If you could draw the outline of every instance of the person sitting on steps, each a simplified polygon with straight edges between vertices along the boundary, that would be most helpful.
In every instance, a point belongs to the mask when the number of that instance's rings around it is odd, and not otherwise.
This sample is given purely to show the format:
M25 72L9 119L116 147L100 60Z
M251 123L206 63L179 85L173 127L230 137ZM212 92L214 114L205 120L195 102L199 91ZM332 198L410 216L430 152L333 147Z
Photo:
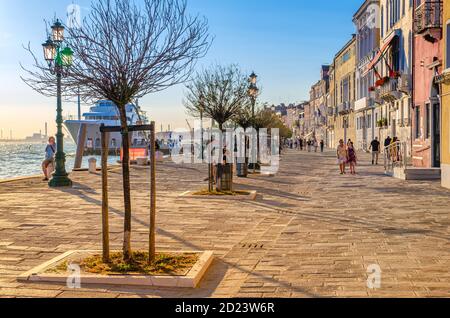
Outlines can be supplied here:
M43 182L44 181L48 181L50 177L48 169L51 164L54 168L54 166L56 150L56 142L54 137L50 137L48 141L48 143L45 150L45 158L43 162L42 163L42 169L44 176Z

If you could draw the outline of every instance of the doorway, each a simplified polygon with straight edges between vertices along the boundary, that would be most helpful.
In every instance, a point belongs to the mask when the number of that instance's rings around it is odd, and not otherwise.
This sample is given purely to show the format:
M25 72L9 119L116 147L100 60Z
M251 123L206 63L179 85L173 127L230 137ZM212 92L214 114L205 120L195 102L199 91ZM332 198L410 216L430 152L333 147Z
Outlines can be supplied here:
M441 166L441 121L440 104L438 103L434 103L432 111L433 111L432 120L433 118L432 127L433 131L432 132L433 139L432 143L433 151L433 167L438 168Z

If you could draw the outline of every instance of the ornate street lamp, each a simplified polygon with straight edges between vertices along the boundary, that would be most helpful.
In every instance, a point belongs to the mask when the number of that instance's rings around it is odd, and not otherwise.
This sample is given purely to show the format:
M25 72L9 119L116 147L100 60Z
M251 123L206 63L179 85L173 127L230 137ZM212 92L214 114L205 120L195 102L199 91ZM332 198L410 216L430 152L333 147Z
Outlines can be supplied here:
M201 134L201 153L202 163L204 159L204 146L203 125L203 121L204 103L204 96L202 92L199 97L199 104L200 116Z
M259 92L259 90L256 84L257 84L257 77L258 77L253 71L252 74L250 76L248 82L249 80L250 86L249 84L248 94L252 101L252 117L254 120L255 115L255 111L256 99Z
M51 37L43 44L44 58L47 61L51 74L56 75L57 81L57 118L56 116L57 132L56 136L57 142L57 151L55 157L55 172L52 178L49 182L49 187L65 187L72 186L72 182L69 178L65 166L66 156L64 152L64 135L62 131L62 126L63 122L62 111L61 80L65 69L69 68L73 62L73 51L68 47L63 47L64 37L64 27L60 21L58 20L51 26L52 32Z
M249 82L248 94L251 100L252 104L252 122L254 125L255 121L255 112L256 100L259 92L259 88L257 86L257 79L258 77L253 71L248 80ZM259 168L259 164L254 162L258 160L257 159L253 157L253 162L249 165L250 169L253 169L253 173L255 173L257 168L258 170ZM257 136L256 140L259 140L259 136ZM259 145L257 143L257 149L259 149ZM254 151L251 152L254 154Z

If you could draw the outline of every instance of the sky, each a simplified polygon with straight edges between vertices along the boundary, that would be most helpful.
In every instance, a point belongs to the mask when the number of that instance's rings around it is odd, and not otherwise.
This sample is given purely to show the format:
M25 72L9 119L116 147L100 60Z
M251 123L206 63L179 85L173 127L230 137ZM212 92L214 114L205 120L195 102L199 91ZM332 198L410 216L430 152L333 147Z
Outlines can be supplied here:
M197 68L201 69L212 65L237 63L245 73L256 72L262 91L260 101L272 104L297 102L309 99L309 89L319 78L321 64L330 64L335 54L351 37L355 30L352 17L364 0L226 0L188 0L189 13L203 15L208 19L210 33L215 37L207 56L198 62ZM38 56L42 56L41 44L46 38L45 20L52 20L55 16L65 20L68 6L73 3L80 5L82 16L89 13L90 0L0 0L0 128L3 132L3 137L8 137L12 129L13 138L23 138L44 129L44 123L48 122L50 135L56 131L56 99L43 97L24 84L20 78L22 71L19 65L31 66L30 55L22 48L29 43ZM147 96L140 100L140 105L157 124L157 127L186 128L186 118L190 121L183 108L184 86L178 85L165 91ZM64 103L64 116L77 114L77 104ZM91 105L83 105L83 111L87 111Z

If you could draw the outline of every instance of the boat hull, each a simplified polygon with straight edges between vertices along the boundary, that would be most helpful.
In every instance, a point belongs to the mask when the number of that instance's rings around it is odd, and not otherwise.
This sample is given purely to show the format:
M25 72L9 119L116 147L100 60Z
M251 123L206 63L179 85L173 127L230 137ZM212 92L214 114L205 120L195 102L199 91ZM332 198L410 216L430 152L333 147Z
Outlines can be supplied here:
M101 154L101 135L100 128L103 123L106 126L117 126L117 123L94 122L90 121L65 121L65 126L70 135L78 147L79 138L78 137L80 131L81 125L86 125L86 138L84 146L84 155L97 155ZM114 155L119 156L122 145L122 134L115 132L113 133L109 133L108 143L110 155ZM130 143L132 147L147 146L147 137L141 132L137 133L135 132L130 137Z

